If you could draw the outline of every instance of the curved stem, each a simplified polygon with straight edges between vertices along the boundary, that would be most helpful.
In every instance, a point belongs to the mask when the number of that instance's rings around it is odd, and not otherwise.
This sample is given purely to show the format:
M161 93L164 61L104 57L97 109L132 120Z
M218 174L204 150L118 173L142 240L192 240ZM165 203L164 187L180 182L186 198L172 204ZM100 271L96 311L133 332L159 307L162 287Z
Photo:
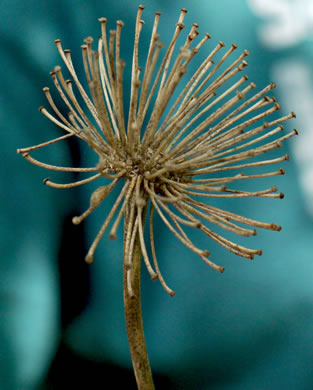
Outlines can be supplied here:
M134 224L129 225L129 212L126 211L125 216L124 247L123 278L123 285L124 305L127 333L132 362L137 384L139 390L154 390L154 386L152 376L145 340L144 333L141 307L140 284L141 256L142 258L140 243L138 235L136 236L134 246L130 272L129 274L128 252L126 240L127 233L127 229L134 229ZM133 294L129 294L128 284L130 282Z

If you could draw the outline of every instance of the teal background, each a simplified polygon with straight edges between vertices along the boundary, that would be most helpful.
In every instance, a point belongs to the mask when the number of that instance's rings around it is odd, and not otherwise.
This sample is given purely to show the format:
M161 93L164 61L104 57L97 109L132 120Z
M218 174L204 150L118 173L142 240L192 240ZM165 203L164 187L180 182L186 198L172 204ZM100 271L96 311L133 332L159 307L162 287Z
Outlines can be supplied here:
M115 243L104 237L97 251L95 263L88 268L83 265L83 253L101 225L112 198L84 224L83 229L73 228L65 221L88 207L92 185L75 190L53 190L42 185L42 179L49 176L59 182L71 182L75 177L47 172L24 161L14 150L60 136L62 132L37 112L38 107L46 104L41 88L52 85L49 73L56 64L62 64L53 41L60 37L66 48L71 48L75 63L82 75L80 45L86 36L97 37L100 33L99 17L106 16L114 29L116 19L124 20L122 55L130 69L134 26L137 4L132 1L83 0L43 1L2 0L0 4L1 67L0 110L2 163L0 170L1 191L0 234L1 259L0 270L0 389L8 390L49 389L50 381L58 383L57 373L77 362L71 377L61 379L70 384L90 373L106 372L103 381L110 375L104 367L118 367L113 372L116 379L129 375L130 359L127 344L122 302L122 233ZM281 233L263 231L243 243L263 249L263 256L250 262L229 253L196 232L190 234L199 246L210 249L213 261L226 266L222 276L212 270L173 237L160 222L157 228L157 247L161 270L169 285L178 292L174 298L168 297L159 284L150 281L145 268L143 272L143 306L145 330L152 368L157 378L167 378L161 388L167 389L262 390L274 389L309 390L313 388L313 320L312 299L313 295L312 218L304 206L302 189L299 184L299 168L292 157L291 141L285 144L281 154L289 153L292 161L283 165L288 174L271 181L244 183L246 189L255 190L275 184L286 194L285 200L255 199L221 202L218 206L255 219L282 224ZM187 32L191 23L198 22L202 36L207 30L212 36L211 49L221 39L228 47L233 43L250 51L249 66L245 73L261 88L271 81L271 68L275 61L293 55L312 63L312 47L306 42L282 50L266 49L258 39L257 30L263 21L253 14L244 0L147 1L143 17L146 22L142 35L143 46L148 45L155 10L162 11L160 29L162 42L169 43L181 7L189 9L185 22ZM80 161L87 166L93 159L85 147L78 153L77 144L58 143L35 155L47 162L67 166ZM59 359L56 377L48 374L56 355ZM65 357L57 351L60 347L69 351ZM298 118L290 124L290 129L297 126ZM85 373L77 367L86 367Z

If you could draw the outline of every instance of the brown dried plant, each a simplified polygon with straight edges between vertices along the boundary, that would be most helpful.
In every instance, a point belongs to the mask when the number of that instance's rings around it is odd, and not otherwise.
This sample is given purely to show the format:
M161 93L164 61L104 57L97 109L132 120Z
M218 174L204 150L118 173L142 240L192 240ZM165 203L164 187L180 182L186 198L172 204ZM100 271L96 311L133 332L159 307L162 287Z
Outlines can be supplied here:
M56 106L47 86L43 90L53 112L41 107L40 112L57 125L66 131L66 135L38 145L17 150L29 161L41 167L57 171L94 173L91 177L69 184L58 184L46 178L44 184L56 188L70 188L96 180L111 179L110 184L100 185L91 196L89 208L81 215L73 218L73 224L79 224L99 206L119 182L124 181L120 191L86 256L86 262L91 263L100 240L115 216L109 235L114 240L120 222L124 216L124 295L126 318L129 340L138 387L144 389L153 388L144 342L140 306L140 262L142 257L152 279L159 279L165 290L171 295L176 294L166 283L159 269L154 241L153 220L156 211L165 225L181 242L215 270L223 272L224 268L209 260L209 251L195 246L188 236L184 227L194 227L234 254L250 259L263 252L258 249L250 249L231 241L214 231L214 225L241 236L256 235L255 227L277 231L282 228L276 224L257 221L211 205L207 200L211 198L233 198L252 197L283 198L275 186L254 193L231 187L239 181L277 176L286 173L282 168L269 172L254 174L242 173L243 169L267 166L289 160L287 155L271 159L256 158L281 146L283 141L297 134L297 130L281 135L283 128L281 123L295 117L294 113L272 120L266 118L280 109L275 99L266 95L276 86L272 83L254 94L256 84L247 82L247 76L238 76L247 65L246 58L250 54L246 50L233 60L229 60L237 48L234 44L221 56L224 44L219 42L189 78L185 76L189 64L211 37L207 34L195 45L199 26L194 23L177 55L174 49L184 27L183 21L187 11L182 9L171 41L161 58L161 52L164 46L159 40L158 28L160 13L156 13L144 69L139 67L139 41L144 22L141 18L144 7L139 5L136 22L132 65L129 110L125 115L123 96L124 61L120 58L120 44L124 22L116 21L116 29L107 33L107 18L100 18L102 34L94 50L92 37L86 38L82 49L83 61L90 94L85 91L75 70L69 50L63 50L60 39L55 41L59 53L91 115L86 114L76 98L71 79L66 81L59 65L50 73L55 86L69 111L67 119ZM35 159L30 152L66 139L75 136L86 142L98 156L98 165L90 168L70 168L46 164ZM149 225L151 257L148 252L144 237L145 219ZM147 362L139 369L135 367L139 360ZM142 332L140 341L134 334ZM139 351L141 343L144 350ZM179 92L173 95L181 85Z

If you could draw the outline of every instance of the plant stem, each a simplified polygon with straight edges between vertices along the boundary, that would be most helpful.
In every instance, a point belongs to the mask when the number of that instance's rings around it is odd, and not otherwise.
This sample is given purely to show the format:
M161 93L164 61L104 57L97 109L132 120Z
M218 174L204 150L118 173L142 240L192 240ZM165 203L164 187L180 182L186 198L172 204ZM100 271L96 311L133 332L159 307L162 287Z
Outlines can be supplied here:
M134 372L137 384L139 390L154 390L154 387L151 370L145 341L142 317L140 288L141 280L140 274L141 268L141 258L142 254L138 234L135 240L130 277L130 281L134 295L130 296L127 287L128 282L127 279L127 267L125 266L126 258L126 251L124 247L123 281L124 306L127 332L130 351ZM124 237L126 237L127 229L129 229L128 217L129 213L126 212L125 219L125 230Z

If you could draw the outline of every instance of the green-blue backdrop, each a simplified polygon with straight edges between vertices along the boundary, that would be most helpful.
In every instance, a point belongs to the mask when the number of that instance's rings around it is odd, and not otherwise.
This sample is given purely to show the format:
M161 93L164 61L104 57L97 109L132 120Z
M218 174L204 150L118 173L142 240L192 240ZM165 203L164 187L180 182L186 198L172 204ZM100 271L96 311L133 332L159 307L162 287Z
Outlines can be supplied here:
M268 1L224 0L146 0L142 40L147 46L155 10L163 12L160 27L162 41L169 42L181 7L188 8L185 24L199 23L199 33L209 32L212 36L211 48L220 40L250 50L248 77L262 88L277 74L277 98L284 104L285 114L292 110L298 111L298 118L289 125L300 128L302 140L292 140L284 146L282 153L290 153L291 161L284 165L288 174L273 181L286 195L283 201L254 199L242 201L228 201L222 207L261 220L282 224L281 233L260 231L247 245L263 248L263 256L250 263L229 253L201 236L195 238L200 247L208 247L217 263L225 265L226 271L222 276L210 269L176 240L161 223L157 231L157 246L161 269L169 284L177 292L174 298L168 297L159 284L151 282L143 269L143 306L145 330L152 368L157 374L170 378L170 389L231 390L311 390L313 386L313 231L310 192L310 172L313 168L310 145L313 123L309 121L312 104L313 44L308 11L309 1L277 2L275 10ZM46 103L40 88L53 85L48 72L57 64L62 64L53 41L60 37L67 48L71 48L78 70L82 73L80 46L86 36L100 35L99 17L106 16L114 26L117 19L124 20L122 57L130 68L135 16L138 4L132 0L2 0L0 4L1 67L0 78L1 183L0 240L1 250L0 273L0 388L4 390L32 390L41 388L61 341L76 356L96 364L107 362L122 369L130 366L122 303L122 287L121 230L116 243L105 237L97 250L95 263L88 268L83 265L84 238L88 246L100 226L109 207L107 203L86 221L83 231L69 228L66 219L88 207L92 185L77 190L56 190L42 186L42 179L51 174L29 164L16 154L16 148L39 143L62 134L60 130L38 113L38 107ZM63 143L45 149L40 155L47 162L66 165L78 162L88 165L91 158L85 148L79 153L76 144ZM298 25L294 40L287 31L293 20ZM262 188L262 182L245 183L250 190ZM60 181L69 182L76 177L57 175ZM83 303L76 311L77 299ZM83 271L90 276L81 277Z

